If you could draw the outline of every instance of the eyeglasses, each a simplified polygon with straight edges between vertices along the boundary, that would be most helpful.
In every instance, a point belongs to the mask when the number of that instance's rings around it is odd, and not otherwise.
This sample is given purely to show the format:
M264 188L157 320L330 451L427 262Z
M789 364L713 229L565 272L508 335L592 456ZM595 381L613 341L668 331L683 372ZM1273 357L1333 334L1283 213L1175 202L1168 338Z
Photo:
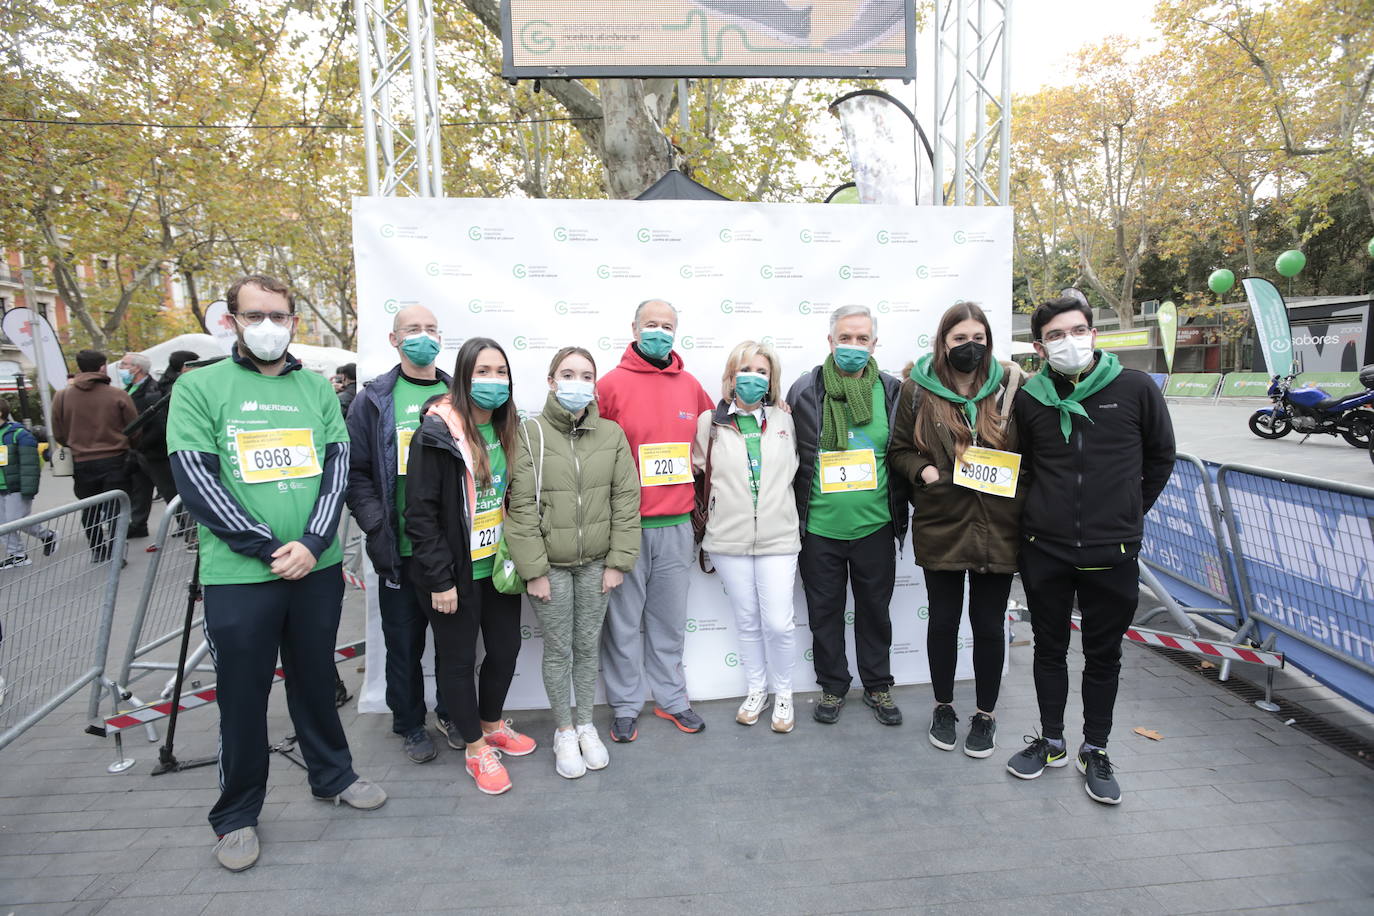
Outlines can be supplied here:
M243 326L255 325L267 319L277 326L287 326L296 316L289 312L273 312L250 311L236 313L234 317Z
M1042 339L1045 343L1062 341L1065 337L1082 338L1088 336L1093 329L1086 325L1078 325L1066 331L1062 330L1053 330L1044 333Z

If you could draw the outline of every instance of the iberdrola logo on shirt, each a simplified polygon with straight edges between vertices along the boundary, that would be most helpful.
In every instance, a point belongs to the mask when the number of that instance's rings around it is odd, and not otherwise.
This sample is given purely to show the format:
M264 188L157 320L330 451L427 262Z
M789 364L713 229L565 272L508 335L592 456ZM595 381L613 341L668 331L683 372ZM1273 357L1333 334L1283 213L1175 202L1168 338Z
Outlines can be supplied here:
M405 412L408 414L415 414L419 413L420 409L420 405L416 404L412 404L407 407Z
M245 412L256 411L271 411L300 412L298 407L290 405L260 403L255 400L247 400L241 403L241 411Z

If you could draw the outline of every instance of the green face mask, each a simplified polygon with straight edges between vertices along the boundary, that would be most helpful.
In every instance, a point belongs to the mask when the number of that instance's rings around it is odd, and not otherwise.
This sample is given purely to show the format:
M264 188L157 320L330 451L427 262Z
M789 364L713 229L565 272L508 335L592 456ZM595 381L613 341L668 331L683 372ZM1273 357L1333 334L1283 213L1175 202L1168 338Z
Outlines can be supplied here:
M735 376L735 392L740 402L746 405L753 405L761 402L769 390L769 379L760 373L741 372Z
M871 355L868 349L843 345L837 345L834 352L835 365L842 371L852 373L860 371L867 365Z
M420 367L426 367L432 364L440 352L440 343L426 333L420 333L405 338L400 345L400 350L411 362Z
M647 329L640 333L638 342L639 348L643 354L651 358L661 360L666 358L671 353L674 341L673 333L657 329Z
M475 379L471 380L470 399L479 407L488 410L494 410L505 404L509 398L510 386L508 381L499 381L488 379Z

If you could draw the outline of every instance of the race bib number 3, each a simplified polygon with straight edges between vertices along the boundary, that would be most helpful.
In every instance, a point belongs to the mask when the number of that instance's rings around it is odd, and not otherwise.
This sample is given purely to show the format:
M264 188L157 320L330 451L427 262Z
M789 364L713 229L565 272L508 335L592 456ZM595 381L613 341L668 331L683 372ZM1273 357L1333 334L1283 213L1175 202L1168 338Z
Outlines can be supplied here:
M693 480L690 457L690 443L671 443L643 444L638 448L641 485L647 487L689 483Z
M397 476L407 476L408 454L411 442L416 430L398 428L396 432L397 438Z
M1015 453L980 447L969 447L956 460L952 483L991 495L1010 498L1015 496L1018 481L1021 456Z
M322 471L310 429L274 429L239 432L234 436L239 469L243 481L250 484L270 482L288 479L318 476Z
M843 451L822 452L819 457L821 481L821 490L823 494L871 490L877 489L877 473L875 452L872 448Z
M502 533L503 513L502 508L498 508L477 514L473 524L470 542L470 551L473 562L494 556Z

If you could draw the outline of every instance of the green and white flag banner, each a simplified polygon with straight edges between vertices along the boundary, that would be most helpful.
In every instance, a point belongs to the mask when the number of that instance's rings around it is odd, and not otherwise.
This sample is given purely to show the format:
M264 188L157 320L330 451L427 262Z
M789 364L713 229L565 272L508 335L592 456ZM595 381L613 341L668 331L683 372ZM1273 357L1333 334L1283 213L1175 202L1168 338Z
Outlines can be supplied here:
M784 389L825 357L830 312L843 305L867 305L877 318L878 364L893 374L929 349L942 312L960 299L979 302L990 317L994 353L1006 359L1011 343L1011 209L991 207L836 206L685 201L588 201L358 198L353 213L359 311L358 360L360 383L394 366L398 358L386 339L398 309L422 303L437 315L444 340L438 364L448 372L464 339L481 334L501 341L510 359L515 401L523 411L538 412L544 403L549 360L564 345L583 345L595 355L599 374L614 368L630 339L634 308L643 300L663 297L679 309L676 351L712 397L719 397L725 358L736 344L747 339L771 341L781 361ZM733 615L717 578L693 573L684 657L692 699L740 696L745 690ZM899 561L891 614L893 625L892 670L898 684L928 682L925 588L908 546ZM526 635L509 701L511 709L547 706L540 673L542 646L538 621L525 604L521 632ZM796 690L815 689L805 601L799 583L796 592ZM383 664L372 657L359 709L385 713ZM376 576L369 573L369 644L383 647L376 607ZM971 677L971 638L966 616L960 634L959 678ZM846 636L851 665L855 660L852 626Z
M1292 339L1287 308L1282 295L1272 282L1262 278L1249 277L1242 280L1255 323L1257 337L1269 375L1285 376L1291 373L1293 364Z

